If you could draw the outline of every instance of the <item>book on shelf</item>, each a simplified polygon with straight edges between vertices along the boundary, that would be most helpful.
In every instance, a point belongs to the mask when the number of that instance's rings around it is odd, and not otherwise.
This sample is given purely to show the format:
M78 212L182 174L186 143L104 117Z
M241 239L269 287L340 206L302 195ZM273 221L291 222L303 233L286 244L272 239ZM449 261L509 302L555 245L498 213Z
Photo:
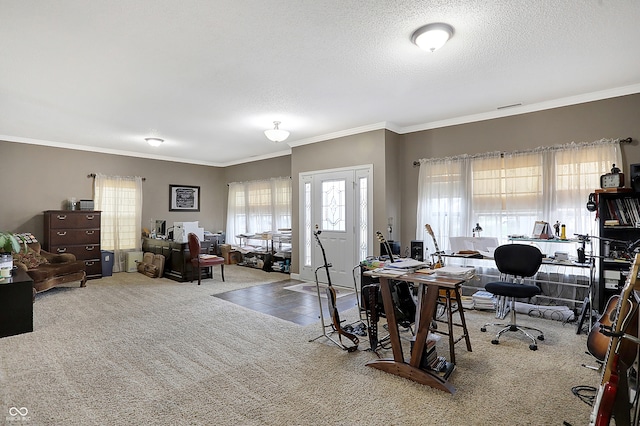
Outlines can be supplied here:
M605 218L605 226L615 226L619 225L624 226L635 226L640 220L640 200L635 197L622 197L618 198L605 200L606 202L606 213L608 213L608 218ZM618 221L617 224L612 221Z

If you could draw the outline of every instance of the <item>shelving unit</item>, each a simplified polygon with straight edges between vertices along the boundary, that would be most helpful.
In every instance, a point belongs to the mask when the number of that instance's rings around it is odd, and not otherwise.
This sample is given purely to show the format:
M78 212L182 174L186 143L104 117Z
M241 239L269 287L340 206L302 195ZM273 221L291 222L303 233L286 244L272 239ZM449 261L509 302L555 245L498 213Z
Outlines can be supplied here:
M636 193L627 188L623 188L623 192L596 191L597 197L599 224L599 246L600 252L599 265L598 308L601 313L606 303L611 296L619 293L625 282L632 260L629 250L634 244L640 240L640 214L640 193Z
M580 263L575 260L571 260L573 256L568 260L558 261L549 257L545 257L540 270L535 279L536 283L542 287L543 294L535 296L534 300L545 299L554 305L567 305L577 311L578 305L583 305L585 296L591 300L595 292L595 263L593 259L587 258L585 263ZM467 285L462 288L472 291L484 286L486 282L498 280L500 276L493 265L487 266L486 260L493 262L493 258L477 257L469 257L453 255L444 255L447 260L455 260L460 266L475 266L479 280L475 285ZM555 239L545 240L526 238L508 238L511 243L524 243L531 242L549 245L554 244L559 244L563 246L569 244L579 244L580 240L561 240Z
M291 260L291 232L283 232L279 233L266 233L246 235L246 234L236 236L240 244L235 248L243 254L243 260L239 265L262 269L269 256L272 263L271 270L278 272L289 273L289 269ZM254 244L255 241L260 241L260 244Z

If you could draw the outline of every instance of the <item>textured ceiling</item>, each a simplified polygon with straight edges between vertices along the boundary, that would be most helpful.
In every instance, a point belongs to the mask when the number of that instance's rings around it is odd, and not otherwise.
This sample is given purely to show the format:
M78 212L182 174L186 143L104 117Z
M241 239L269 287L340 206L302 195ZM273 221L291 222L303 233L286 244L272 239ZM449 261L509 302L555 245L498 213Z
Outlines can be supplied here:
M211 165L227 165L289 153L292 146L383 127L401 133L631 93L640 93L640 0L435 0L431 1L301 0L90 0L0 0L0 139ZM434 54L422 51L410 42L412 31L429 22L447 22L456 29L452 40ZM262 133L276 120L292 134L286 143L272 144ZM162 146L152 149L143 139L152 135L166 140ZM520 106L498 111L498 107L522 103Z

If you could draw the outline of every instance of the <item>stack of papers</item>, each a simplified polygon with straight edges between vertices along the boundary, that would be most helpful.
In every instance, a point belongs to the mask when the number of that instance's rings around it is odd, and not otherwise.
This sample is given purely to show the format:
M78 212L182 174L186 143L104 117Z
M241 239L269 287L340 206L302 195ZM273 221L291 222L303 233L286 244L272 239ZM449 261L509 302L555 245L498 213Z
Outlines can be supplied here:
M377 274L385 276L398 277L405 275L409 272L408 271L404 269L397 269L389 268L383 267L385 268L377 268L371 271L375 274L373 275Z
M385 266L388 270L389 268L394 269L402 269L406 272L415 270L427 266L427 264L423 262L410 258L403 258L395 261Z
M448 278L454 278L468 280L472 279L475 275L475 268L471 267L451 266L445 266L441 268L435 269L435 274L438 276Z
M489 292L484 290L480 290L473 294L472 298L473 300L473 305L475 309L480 309L491 310L495 309L494 304L494 295Z

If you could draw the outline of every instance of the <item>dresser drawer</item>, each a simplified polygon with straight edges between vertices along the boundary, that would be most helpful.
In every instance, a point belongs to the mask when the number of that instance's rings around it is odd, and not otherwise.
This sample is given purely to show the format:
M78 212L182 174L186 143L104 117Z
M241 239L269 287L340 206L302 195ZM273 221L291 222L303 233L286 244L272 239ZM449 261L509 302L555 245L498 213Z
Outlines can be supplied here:
M49 229L87 228L100 228L101 217L99 212L92 212L56 211L58 212L47 212Z
M59 254L68 253L75 255L78 260L91 259L97 259L101 258L100 244L86 244L84 245L59 245L50 247L51 253L55 254Z
M100 244L100 228L94 229L59 229L51 230L48 241L48 247L71 245Z

